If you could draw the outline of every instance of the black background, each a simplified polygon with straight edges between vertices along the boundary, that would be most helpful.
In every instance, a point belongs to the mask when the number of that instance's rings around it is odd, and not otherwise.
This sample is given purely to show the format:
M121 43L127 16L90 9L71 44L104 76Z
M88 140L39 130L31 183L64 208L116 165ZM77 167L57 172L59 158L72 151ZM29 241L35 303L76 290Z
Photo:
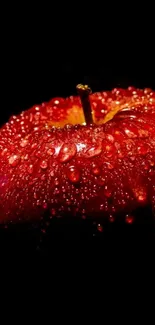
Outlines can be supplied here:
M153 9L148 5L137 7L132 4L115 4L111 2L102 4L93 3L88 5L78 2L72 4L53 2L47 8L44 4L30 5L20 5L10 4L2 14L3 18L1 32L1 100L1 124L7 120L10 114L19 112L31 106L35 103L39 103L56 96L67 96L76 93L75 87L77 83L87 83L91 86L93 91L108 89L118 86L125 87L132 85L139 87L151 87L155 88L154 39L154 32Z
M103 8L96 4L85 6L76 2L73 8L59 3L58 5L50 8L26 7L9 8L5 13L4 22L1 31L1 97L0 120L1 125L6 122L11 114L16 114L36 103L40 103L48 100L53 97L62 96L68 96L72 94L76 94L76 84L81 83L86 83L90 85L93 91L97 91L117 87L127 87L133 85L137 87L151 87L155 89L154 36L154 25L151 16L151 8L144 8L144 13L140 7L137 12L134 6L114 8L111 2L109 8ZM148 227L145 232L143 228L141 242L146 243L152 235L152 230ZM7 240L9 247L14 235L10 234ZM128 244L133 234L133 232L128 231ZM136 238L139 231L134 228L134 238ZM118 228L115 239L119 237ZM61 230L57 241L61 239ZM15 246L17 248L20 238ZM126 240L124 235L121 239Z

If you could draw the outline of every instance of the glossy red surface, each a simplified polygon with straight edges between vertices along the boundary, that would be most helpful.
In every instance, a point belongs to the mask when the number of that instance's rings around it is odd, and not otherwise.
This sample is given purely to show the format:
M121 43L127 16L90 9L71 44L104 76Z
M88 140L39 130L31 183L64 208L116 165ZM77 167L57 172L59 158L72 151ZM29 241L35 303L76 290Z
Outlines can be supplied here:
M134 222L133 209L150 204L154 210L155 198L155 94L151 89L140 90L130 87L126 90L116 89L110 92L95 93L90 96L94 121L100 125L87 126L81 125L68 125L70 124L85 123L79 97L72 97L65 99L59 98L53 99L49 102L33 107L18 116L14 116L0 129L0 222L14 222L41 219L47 209L51 218L55 216L67 215L108 219L111 223L122 214L125 222L129 224ZM103 227L98 226L101 232Z

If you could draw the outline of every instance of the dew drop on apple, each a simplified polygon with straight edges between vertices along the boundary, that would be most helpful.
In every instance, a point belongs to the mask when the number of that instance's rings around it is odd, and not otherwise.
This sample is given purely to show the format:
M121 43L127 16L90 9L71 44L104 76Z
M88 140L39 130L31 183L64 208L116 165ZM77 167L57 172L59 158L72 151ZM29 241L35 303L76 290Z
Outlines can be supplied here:
M99 222L97 225L97 230L102 233L103 231L103 227Z
M66 199L66 203L69 207L71 204L71 203L70 199Z
M43 208L46 209L47 209L47 205L48 207L47 202L43 202Z
M129 126L125 128L124 130L125 134L129 137L127 138L137 138L139 134L138 133L137 128L131 127L130 128Z
M24 155L24 160L28 160L29 158L28 154Z
M100 208L99 206L100 211L103 211L104 209L104 204L100 204Z
M20 160L20 156L16 154L15 154L11 156L10 156L9 160L9 164L13 167L17 166L18 165Z
M105 186L104 193L104 195L108 198L110 198L112 195L112 193L111 189L107 186Z
M75 144L71 143L65 143L67 144L63 144L59 152L59 161L63 163L66 162L70 161L76 154L77 153L77 149Z
M106 138L109 142L114 143L114 138L111 134L107 134L106 137Z
M40 200L38 199L36 203L38 207L39 206L41 205L41 204Z
M100 175L97 181L97 182L99 186L103 186L105 183L105 178L104 177L100 177Z
M80 172L79 170L76 166L72 165L74 166L70 166L67 171L67 175L69 179L72 183L76 183L79 182L80 178Z
M142 193L137 196L137 200L142 203L146 201L146 193L144 192Z
M54 191L55 196L56 195L59 195L60 193L60 192L59 188L56 187Z
M147 130L139 129L138 131L140 139L141 138L147 138L149 136L149 132Z
M54 183L57 187L59 185L59 181L57 177L54 182Z
M42 169L47 169L48 165L48 164L46 160L42 160L40 163L41 170Z
M23 148L27 146L28 142L28 140L26 139L22 139L20 143L20 146Z
M100 145L98 146L93 146L88 149L85 153L85 157L88 158L90 158L100 155L102 151L102 147Z
M38 158L42 157L42 152L39 150L38 149L35 153L35 156Z
M36 200L37 196L36 192L34 192L33 196Z
M53 177L54 177L55 173L54 169L53 168L50 172L50 176Z
M149 170L149 164L148 163L144 161L142 164L142 169L147 170Z
M54 148L50 148L47 150L47 154L50 156L54 156L53 155L55 151Z
M2 156L6 155L8 153L8 149L6 147L1 153Z
M51 208L50 212L52 216L55 216L56 214L56 209L52 208Z
M83 208L81 212L83 220L84 219L86 218L86 210Z
M105 164L108 169L110 170L114 169L114 165L112 163L108 162L105 163Z
M133 191L136 198L138 202L143 203L146 201L147 197L146 190L143 188L134 188L134 190Z
M134 218L133 215L129 214L126 214L125 217L125 222L128 224L132 224L134 222Z
M112 223L116 220L115 219L113 215L111 213L108 217L109 222Z
M33 165L32 164L28 166L27 170L29 174L32 174L33 172Z
M46 174L43 174L41 177L42 182L43 181L46 180Z
M95 176L99 176L101 172L101 171L98 165L97 164L93 164L92 168L92 172Z
M155 162L152 158L152 160L149 160L149 164L152 168L153 167L155 166Z
M33 143L31 147L32 149L36 149L38 145L36 144L38 143Z
M147 146L144 144L138 144L137 150L140 155L146 155L148 151L148 146Z
M116 149L114 145L111 144L107 144L109 145L106 145L104 149L106 157L110 158L115 155L116 151Z

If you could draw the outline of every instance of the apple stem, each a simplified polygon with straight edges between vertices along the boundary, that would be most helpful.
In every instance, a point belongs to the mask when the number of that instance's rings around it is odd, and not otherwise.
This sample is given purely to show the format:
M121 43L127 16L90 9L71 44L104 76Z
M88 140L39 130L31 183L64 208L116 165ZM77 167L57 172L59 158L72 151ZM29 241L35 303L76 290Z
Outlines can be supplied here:
M89 96L90 93L91 95L91 87L90 89L88 85L86 85L78 84L76 87L78 94L79 94L82 106L85 118L86 125L91 124L93 123L92 112Z

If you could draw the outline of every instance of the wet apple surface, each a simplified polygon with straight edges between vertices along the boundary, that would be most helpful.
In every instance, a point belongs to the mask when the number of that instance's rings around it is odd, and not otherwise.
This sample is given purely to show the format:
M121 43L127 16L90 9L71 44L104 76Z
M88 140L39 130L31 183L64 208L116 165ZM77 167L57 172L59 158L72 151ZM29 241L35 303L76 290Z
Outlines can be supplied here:
M107 92L94 93L89 96L92 110L93 125L85 125L84 115L79 96L65 98L55 98L46 103L35 106L17 116L12 116L9 121L1 128L0 149L0 223L3 224L41 221L45 220L46 226L52 219L66 216L75 219L90 219L97 224L97 231L102 232L102 224L106 223L123 222L127 224L131 224L137 221L139 217L135 211L149 207L152 217L155 209L155 93L150 89L141 90L130 87L126 89L117 89Z

